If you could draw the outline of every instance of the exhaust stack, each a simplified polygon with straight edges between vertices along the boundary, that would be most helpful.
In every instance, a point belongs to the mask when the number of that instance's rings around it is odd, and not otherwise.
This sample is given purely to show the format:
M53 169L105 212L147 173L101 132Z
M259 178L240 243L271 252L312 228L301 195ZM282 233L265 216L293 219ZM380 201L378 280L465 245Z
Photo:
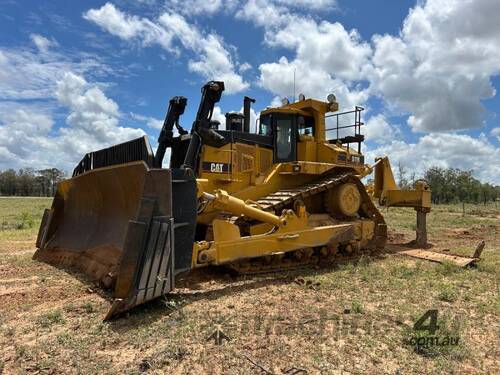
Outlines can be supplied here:
M251 103L255 103L255 99L245 96L244 99L244 110L243 108L244 122L243 131L247 133L251 132L250 131L250 113Z

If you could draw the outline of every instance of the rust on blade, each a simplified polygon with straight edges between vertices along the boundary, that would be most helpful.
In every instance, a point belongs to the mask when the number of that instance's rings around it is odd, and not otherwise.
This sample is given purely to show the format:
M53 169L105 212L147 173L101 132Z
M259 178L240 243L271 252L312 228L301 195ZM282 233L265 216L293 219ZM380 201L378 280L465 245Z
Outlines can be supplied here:
M407 255L416 258L442 263L446 262L456 264L457 266L464 267L474 264L480 260L480 258L468 257L453 254L449 254L439 253L431 251L419 249L412 250L408 250L399 252L399 254Z
M51 208L45 211L37 241L38 248L33 258L66 269L76 269L85 274L88 278L113 292L114 302L107 318L169 292L173 287L173 224L171 186L171 170L150 169L143 161L137 161L88 171L62 182L59 186Z

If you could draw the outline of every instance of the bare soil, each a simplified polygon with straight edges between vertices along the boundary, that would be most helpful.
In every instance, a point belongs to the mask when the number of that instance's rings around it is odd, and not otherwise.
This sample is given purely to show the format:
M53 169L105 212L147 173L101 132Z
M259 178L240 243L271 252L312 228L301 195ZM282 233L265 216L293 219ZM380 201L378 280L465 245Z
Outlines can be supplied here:
M37 222L24 238L4 232L0 241L0 373L11 374L37 373L42 374L148 373L167 374L418 374L426 373L495 374L500 367L500 302L499 298L500 224L497 212L462 217L445 206L439 206L429 216L431 251L447 251L471 255L479 240L487 241L483 259L476 268L466 269L406 257L399 254L413 238L414 211L408 210L390 210L383 213L391 228L386 254L341 261L329 268L311 268L253 276L234 276L222 268L213 268L194 272L179 278L177 290L167 297L139 307L119 319L109 322L101 321L110 304L109 297L80 275L66 272L32 260ZM459 337L459 345L419 351L406 342L414 333L412 324L429 309L438 309L438 328L434 337ZM222 341L217 345L217 332Z

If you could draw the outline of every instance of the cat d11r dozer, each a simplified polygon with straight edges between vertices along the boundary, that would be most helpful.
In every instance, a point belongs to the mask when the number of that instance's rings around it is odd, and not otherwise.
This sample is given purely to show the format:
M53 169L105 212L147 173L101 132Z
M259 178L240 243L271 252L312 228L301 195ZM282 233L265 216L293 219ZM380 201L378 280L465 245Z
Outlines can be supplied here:
M286 269L331 261L337 253L354 254L383 250L387 237L386 223L361 180L375 170L374 196L381 204L413 207L425 216L430 207L430 190L424 182L414 190L397 190L387 158L379 159L374 166L367 165L361 152L362 141L360 107L344 114L355 116L354 124L346 124L338 112L338 104L334 95L329 95L326 101L306 99L302 94L294 104L286 101L278 108L269 108L261 112L256 131L250 133L250 105L254 100L245 96L244 113L227 113L225 130L218 130L219 123L211 120L214 106L220 99L225 86L223 82L212 81L203 86L201 101L190 134L178 124L186 105L186 97L173 97L159 138L155 156L145 137L87 154L74 170L73 177L60 183L51 208L45 211L39 232L34 258L58 266L77 269L113 292L113 303L107 318L170 292L179 273L211 265L224 265L244 274ZM170 168L163 168L163 158L170 147ZM355 135L344 135L353 129ZM174 135L174 124L179 135Z

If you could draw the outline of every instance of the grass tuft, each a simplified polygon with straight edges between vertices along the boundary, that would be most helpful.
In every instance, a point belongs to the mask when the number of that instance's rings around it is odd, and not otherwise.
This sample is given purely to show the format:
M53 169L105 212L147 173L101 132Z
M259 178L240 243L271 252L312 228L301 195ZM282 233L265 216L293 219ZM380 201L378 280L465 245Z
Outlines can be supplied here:
M437 296L439 300L447 302L453 302L457 300L458 296L457 292L454 286L453 286L449 284L446 284L440 287L440 288Z
M97 310L94 304L93 304L89 302L83 305L83 308L85 312L91 314L91 313L95 313Z
M364 313L364 309L362 303L358 300L353 300L351 304L351 310L353 313L362 314Z
M0 326L0 330L6 338L7 337L13 337L15 334L15 327L11 326L10 326L4 325L6 326ZM1 371L0 373L1 375Z
M23 212L19 215L18 220L18 224L16 225L16 229L20 230L25 229L29 229L33 228L35 222L34 218L32 214L28 212Z
M390 270L390 275L397 278L404 279L409 279L415 276L421 274L422 271L420 262L418 262L416 266L408 266L404 264L400 265L394 265Z
M56 310L40 315L37 321L40 326L44 328L49 328L57 324L65 324L66 322L60 310Z
M29 360L33 358L33 356L30 350L26 346L22 345L15 345L15 346L16 359Z
M437 271L441 274L445 276L447 276L462 272L465 270L461 267L453 263L449 262L442 262L438 268L437 266Z
M144 358L139 364L139 371L143 372L147 372L151 370L160 370L166 366L170 365L175 362L180 362L186 358L190 354L185 348L176 346L178 347L164 349L157 352L151 357Z
M37 234L38 227L41 221L44 209L50 207L52 198L46 197L27 198L25 197L0 197L0 241L9 240L7 241L17 240L24 241L28 239L35 239Z

